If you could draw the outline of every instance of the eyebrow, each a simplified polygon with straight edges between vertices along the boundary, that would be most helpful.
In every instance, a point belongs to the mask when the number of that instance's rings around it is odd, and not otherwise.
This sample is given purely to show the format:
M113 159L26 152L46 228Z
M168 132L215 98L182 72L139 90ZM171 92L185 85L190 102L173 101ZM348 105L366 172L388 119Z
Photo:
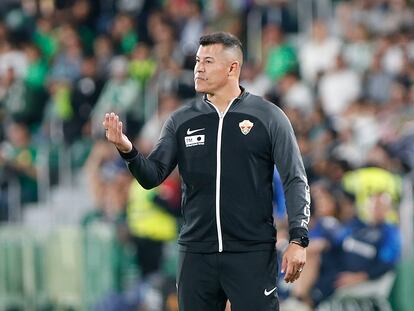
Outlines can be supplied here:
M208 56L204 57L201 57L201 58L214 60L214 57ZM196 56L196 59L200 59L200 57L198 56Z

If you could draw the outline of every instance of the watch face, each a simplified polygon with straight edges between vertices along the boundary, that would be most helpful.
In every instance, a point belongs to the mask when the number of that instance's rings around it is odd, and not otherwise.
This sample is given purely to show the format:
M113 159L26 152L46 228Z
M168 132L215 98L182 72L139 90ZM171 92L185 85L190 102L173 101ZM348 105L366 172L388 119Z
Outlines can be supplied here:
M309 244L309 238L307 237L301 237L300 240L300 242L303 247L307 247Z

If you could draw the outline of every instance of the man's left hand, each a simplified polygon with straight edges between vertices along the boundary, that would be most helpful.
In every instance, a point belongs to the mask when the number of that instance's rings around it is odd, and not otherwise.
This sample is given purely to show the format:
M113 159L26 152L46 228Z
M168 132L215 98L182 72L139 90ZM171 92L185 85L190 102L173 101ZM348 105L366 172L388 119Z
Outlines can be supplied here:
M298 279L301 273L306 261L306 248L294 243L290 243L285 252L283 256L282 263L282 267L281 272L285 274L284 280L288 283L292 283Z

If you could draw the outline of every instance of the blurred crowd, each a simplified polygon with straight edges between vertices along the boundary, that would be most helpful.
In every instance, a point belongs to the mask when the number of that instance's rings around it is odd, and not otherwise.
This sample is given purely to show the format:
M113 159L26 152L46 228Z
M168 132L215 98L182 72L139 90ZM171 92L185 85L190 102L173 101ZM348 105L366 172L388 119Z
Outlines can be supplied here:
M265 97L284 110L292 122L308 175L312 199L311 243L309 249L309 261L299 282L293 287L281 286L281 301L293 298L310 308L326 300L337 289L380 278L395 267L401 255L401 242L398 218L404 180L413 180L414 158L414 5L407 0L364 0L330 1L331 15L314 17L304 30L299 28L297 1L279 0L167 0L163 1L67 0L44 1L36 0L3 0L0 9L0 220L7 221L11 215L10 194L14 182L20 185L19 196L22 204L38 201L39 147L45 144L64 146L80 158L77 170L86 172L94 205L85 216L82 225L87 226L97 221L103 221L116 226L120 244L135 248L141 280L152 280L161 268L166 244L176 239L180 221L180 183L177 171L161 186L146 192L132 179L113 147L105 142L101 124L104 112L115 111L125 120L127 135L135 141L141 152L148 153L156 142L164 121L176 109L196 96L193 87L193 69L199 37L208 31L228 31L238 36L246 47L241 83L250 92ZM275 193L275 220L278 225L278 248L281 252L286 246L286 221L283 211L283 191ZM102 309L143 303L142 295L123 295L114 293L99 303ZM175 310L174 280L165 281L164 310ZM260 24L260 32L253 38L248 35L251 23ZM258 44L252 48L252 40Z

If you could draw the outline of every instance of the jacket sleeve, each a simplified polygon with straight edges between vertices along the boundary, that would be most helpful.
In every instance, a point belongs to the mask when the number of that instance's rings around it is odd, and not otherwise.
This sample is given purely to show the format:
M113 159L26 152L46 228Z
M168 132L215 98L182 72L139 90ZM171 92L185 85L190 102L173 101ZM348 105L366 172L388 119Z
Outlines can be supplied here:
M144 189L150 189L160 185L168 176L175 167L177 163L177 145L175 135L175 128L173 119L171 116L164 124L160 137L156 145L148 157L144 156L135 149L135 147L128 153L119 152L121 156L127 163L128 167L132 174Z
M271 126L272 154L274 162L280 174L284 190L288 217L290 239L308 235L308 225L310 218L310 190L307 181L306 173L304 167L293 129L286 115L277 107L277 112L274 116Z
M381 232L383 237L377 253L377 257L375 261L368 268L366 272L368 273L370 279L374 279L379 277L391 270L394 269L401 256L401 238L400 233L398 227L391 225L385 225L381 227Z

